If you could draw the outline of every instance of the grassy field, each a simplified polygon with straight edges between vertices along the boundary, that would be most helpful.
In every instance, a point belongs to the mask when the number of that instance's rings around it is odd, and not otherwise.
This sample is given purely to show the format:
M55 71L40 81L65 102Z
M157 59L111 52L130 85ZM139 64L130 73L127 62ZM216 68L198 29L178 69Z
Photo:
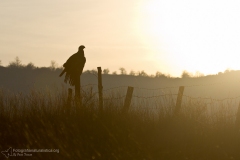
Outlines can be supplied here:
M104 112L98 113L98 102L97 97L93 96L88 89L83 93L83 106L77 107L73 99L71 106L67 103L67 93L65 89L57 93L45 92L32 90L29 94L11 93L2 90L0 93L0 151L6 150L10 147L17 149L59 149L59 153L32 153L32 157L22 157L26 159L89 159L144 160L222 160L236 160L240 159L240 125L236 124L236 113L231 111L231 105L222 103L219 108L215 109L214 115L210 113L211 109L207 108L205 104L200 101L193 102L188 100L183 104L181 112L178 116L174 116L172 111L174 106L167 103L164 105L160 104L156 110L148 109L148 103L143 101L138 104L132 104L132 108L128 114L121 114L122 102L112 100L104 103ZM174 100L166 98L166 101L171 102ZM1 160L5 157L1 154Z

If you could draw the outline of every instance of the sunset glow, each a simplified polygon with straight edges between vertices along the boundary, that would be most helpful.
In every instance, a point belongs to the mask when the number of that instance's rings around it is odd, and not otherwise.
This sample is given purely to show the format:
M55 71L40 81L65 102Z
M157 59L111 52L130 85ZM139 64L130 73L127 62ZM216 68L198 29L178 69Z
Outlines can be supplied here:
M224 0L217 1L211 0L194 1L190 0L181 1L175 0L144 0L112 1L108 0L100 2L95 0L91 1L80 0L82 1L71 0L67 2L54 0L50 2L45 0L37 2L24 0L20 2L14 1L0 1L1 8L0 15L2 22L0 26L0 45L1 47L0 58L2 65L7 65L17 56L21 59L24 64L31 62L38 66L49 66L51 59L55 61L61 66L67 57L77 51L78 46L82 44L86 46L85 50L87 59L85 69L96 69L97 65L103 68L109 68L110 72L119 71L119 67L123 67L129 72L131 70L138 71L143 70L150 74L154 74L158 71L176 76L180 76L183 70L194 73L198 71L205 74L216 74L224 71L229 68L235 70L239 70L240 66L238 61L240 58L240 24L239 20L240 14L240 2L232 0L228 1Z
M199 71L206 74L211 74L223 71L228 68L235 69L240 69L240 66L238 60L240 57L240 31L239 33L240 24L239 20L240 14L239 10L240 4L235 1L189 1L191 0L181 1L174 0L166 1L151 0L149 1L143 1L141 8L141 21L142 25L140 27L145 37L144 39L146 44L159 51L155 50L156 59L161 59L168 62L176 69L168 71L172 73L179 73L179 69L194 72Z

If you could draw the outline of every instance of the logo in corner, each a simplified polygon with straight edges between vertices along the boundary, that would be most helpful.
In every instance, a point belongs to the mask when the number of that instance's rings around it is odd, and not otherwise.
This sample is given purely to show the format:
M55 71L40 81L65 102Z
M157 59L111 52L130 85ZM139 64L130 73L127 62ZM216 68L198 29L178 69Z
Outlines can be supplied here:
M2 154L7 158L9 158L9 156L12 156L12 147L10 147L10 148L4 151L1 151Z

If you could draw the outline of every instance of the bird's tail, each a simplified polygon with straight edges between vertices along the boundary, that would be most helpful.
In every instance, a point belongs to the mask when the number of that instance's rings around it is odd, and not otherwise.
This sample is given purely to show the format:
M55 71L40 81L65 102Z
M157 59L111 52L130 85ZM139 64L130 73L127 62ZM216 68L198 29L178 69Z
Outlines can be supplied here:
M59 76L60 78L66 71L66 69L64 69Z

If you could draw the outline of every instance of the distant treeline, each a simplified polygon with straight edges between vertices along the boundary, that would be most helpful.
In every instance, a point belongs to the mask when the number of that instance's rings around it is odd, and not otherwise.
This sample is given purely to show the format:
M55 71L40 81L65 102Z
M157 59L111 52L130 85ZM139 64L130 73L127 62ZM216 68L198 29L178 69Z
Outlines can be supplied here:
M166 74L159 71L156 72L155 75L146 73L144 70L138 71L134 71L132 70L128 73L126 69L122 67L120 67L119 70L119 74L118 73L117 71L114 71L110 73L110 71L108 68L104 69L103 70L103 74L119 75L124 75L137 76L147 77L158 78L164 77L167 78L177 78L170 75L171 74ZM13 60L15 61L10 62L9 65L5 66L6 68L31 69L38 69L43 68L41 69L57 70L61 70L64 68L61 66L59 67L57 63L53 60L51 61L49 66L47 67L38 67L34 65L35 64L31 62L26 65L22 64L21 60L17 57ZM184 70L181 75L181 78L193 78L204 77L205 75L199 72L197 72L194 74ZM85 70L83 73L97 74L97 70L95 69L91 69L93 70ZM233 70L228 69L223 72L219 72L215 75L220 75L225 74L230 72L234 72L234 70ZM1 65L1 59L0 61L0 67L5 67Z

